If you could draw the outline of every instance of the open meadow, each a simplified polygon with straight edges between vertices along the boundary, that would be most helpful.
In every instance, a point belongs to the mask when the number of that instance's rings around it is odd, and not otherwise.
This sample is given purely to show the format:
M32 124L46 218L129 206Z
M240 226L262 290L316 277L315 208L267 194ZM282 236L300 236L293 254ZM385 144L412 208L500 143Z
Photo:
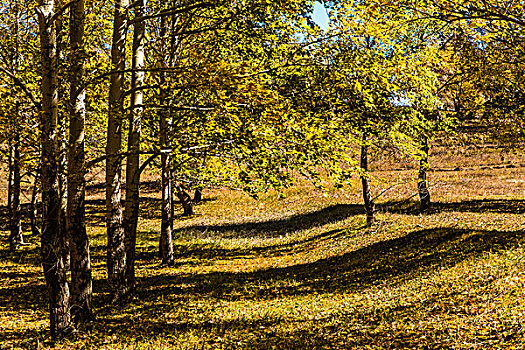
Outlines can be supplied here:
M196 215L189 218L177 217L174 235L175 263L173 267L162 266L157 255L160 223L159 192L154 181L143 184L137 246L137 294L128 304L112 305L105 303L108 294L105 267L104 187L88 186L87 208L88 230L91 245L96 319L81 326L73 336L55 345L57 349L484 349L523 349L525 345L525 203L524 199L525 169L519 164L520 156L490 148L465 150L459 155L444 147L437 147L431 159L434 169L429 176L433 205L428 213L420 214L415 199L407 200L415 190L415 172L408 163L393 162L372 172L374 193L398 184L378 198L377 222L370 228L366 228L359 183L349 188L321 191L305 182L287 190L283 200L274 192L255 200L241 192L222 189L205 190L203 201L195 207ZM47 295L39 258L39 237L30 236L24 224L27 244L20 252L10 252L6 243L8 231L0 231L0 349L46 349L51 347L48 334Z

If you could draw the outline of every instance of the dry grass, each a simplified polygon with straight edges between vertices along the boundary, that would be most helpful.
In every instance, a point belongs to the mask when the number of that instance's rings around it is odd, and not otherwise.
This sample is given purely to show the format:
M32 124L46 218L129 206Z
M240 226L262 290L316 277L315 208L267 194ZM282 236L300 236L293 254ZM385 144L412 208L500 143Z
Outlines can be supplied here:
M397 170L398 162L387 171L374 172L376 190L400 183L382 196L378 222L371 230L364 229L358 182L350 188L322 193L306 183L289 190L283 201L273 192L256 201L239 192L216 190L205 192L205 201L196 208L197 215L188 219L178 218L175 233L176 265L171 268L160 266L156 255L159 225L159 197L153 187L145 188L140 223L137 272L139 289L136 298L126 305L107 306L104 302L107 288L104 278L105 236L100 191L92 190L88 207L93 257L97 320L82 327L74 337L55 346L61 349L79 348L114 349L244 349L339 349L521 349L525 347L525 253L523 184L525 180L525 168L471 169L456 171L435 171L430 174L434 207L428 214L420 215L414 202L402 202L415 191L414 170ZM0 348L49 348L45 289L38 262L38 237L27 237L31 244L16 254L7 252L7 231L0 231ZM467 163L455 164L453 155L444 153L433 160L438 168L467 167ZM497 158L483 153L470 157L472 164L486 164Z

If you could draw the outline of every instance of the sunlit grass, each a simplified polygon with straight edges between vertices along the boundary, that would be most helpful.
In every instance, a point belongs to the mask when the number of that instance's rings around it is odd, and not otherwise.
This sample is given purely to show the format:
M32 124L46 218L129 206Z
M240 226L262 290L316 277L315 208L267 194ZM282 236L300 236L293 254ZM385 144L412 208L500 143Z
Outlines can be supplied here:
M376 191L397 182L401 184L378 199L389 206L379 207L378 222L370 229L364 228L365 219L360 208L358 180L350 189L323 192L306 183L289 190L285 199L272 192L256 200L236 191L216 190L205 192L205 201L197 206L194 218L177 218L174 241L176 258L175 267L161 266L157 254L160 219L157 192L145 193L139 227L137 272L138 288L136 297L125 305L108 305L104 302L107 291L105 280L105 230L101 203L88 205L89 217L89 233L92 247L96 314L96 321L82 326L75 335L55 347L63 349L199 349L203 348L290 349L354 348L361 349L520 349L525 346L525 249L522 189L525 173L520 168L432 172L429 179L436 185L432 192L435 207L427 214L418 214L415 202L399 202L415 191L415 183L402 184L415 171L400 170L376 173ZM46 291L39 264L38 237L26 237L30 244L17 253L10 253L6 244L8 232L2 230L0 240L0 348L50 348L47 315Z

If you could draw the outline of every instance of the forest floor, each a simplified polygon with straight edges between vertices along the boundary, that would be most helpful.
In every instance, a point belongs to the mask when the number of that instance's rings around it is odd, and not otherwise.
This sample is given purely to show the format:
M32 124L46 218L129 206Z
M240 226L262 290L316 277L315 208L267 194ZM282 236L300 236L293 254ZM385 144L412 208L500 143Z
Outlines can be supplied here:
M358 181L350 189L321 191L306 183L287 190L285 200L270 192L256 201L242 193L226 190L206 190L193 218L177 218L175 232L175 267L161 266L157 254L160 220L159 192L155 186L144 186L137 249L137 295L127 305L106 305L107 287L105 280L105 239L103 187L92 187L87 202L89 233L91 239L96 320L81 327L72 338L55 346L60 349L376 349L525 349L525 167L517 166L522 157L494 149L477 149L456 151L436 149L432 159L435 170L429 174L433 205L427 214L419 214L416 201L407 200L416 190L416 172L409 163L391 162L387 170L373 172L374 193L398 184L376 200L380 203L376 224L370 229L365 228ZM18 253L10 253L6 244L8 231L0 231L0 349L50 349L46 292L39 262L38 237L25 235L29 244Z

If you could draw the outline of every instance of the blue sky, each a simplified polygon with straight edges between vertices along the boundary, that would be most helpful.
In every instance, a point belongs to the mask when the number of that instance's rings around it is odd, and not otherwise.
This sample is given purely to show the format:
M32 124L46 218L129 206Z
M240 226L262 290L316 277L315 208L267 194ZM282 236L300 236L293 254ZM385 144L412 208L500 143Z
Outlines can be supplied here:
M326 11L326 10L322 4L318 2L315 2L313 14L313 18L316 23L324 30L327 29L328 25L328 17Z

